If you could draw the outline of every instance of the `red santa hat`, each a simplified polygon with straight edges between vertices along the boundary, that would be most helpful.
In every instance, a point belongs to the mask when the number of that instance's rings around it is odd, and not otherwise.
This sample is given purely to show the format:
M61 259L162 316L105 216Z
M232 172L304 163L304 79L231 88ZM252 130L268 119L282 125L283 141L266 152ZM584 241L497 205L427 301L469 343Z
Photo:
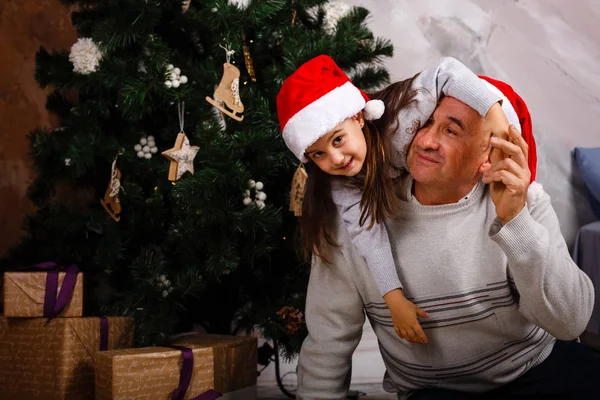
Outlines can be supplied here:
M290 76L283 83L276 99L278 116L283 138L288 148L303 162L307 162L304 152L320 138L344 120L353 116L362 110L365 119L372 120L380 118L384 111L384 103L379 100L370 100L366 94L354 85L346 75L329 56L320 55L303 64Z
M530 113L525 102L514 90L511 86L501 81L490 78L486 76L480 76L486 83L489 89L502 96L503 100L502 104L502 108L510 124L514 125L520 132L525 141L528 145L528 165L531 172L531 182L535 181L536 176L537 156L536 145L532 130L532 125Z

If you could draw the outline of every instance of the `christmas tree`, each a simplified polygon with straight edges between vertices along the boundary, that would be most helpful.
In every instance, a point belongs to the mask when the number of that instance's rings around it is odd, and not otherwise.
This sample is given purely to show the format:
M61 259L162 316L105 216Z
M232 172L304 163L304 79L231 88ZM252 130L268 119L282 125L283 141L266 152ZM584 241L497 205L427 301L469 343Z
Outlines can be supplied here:
M36 78L41 86L50 89L46 107L61 118L58 130L40 129L30 133L31 155L38 175L27 193L38 209L26 222L27 235L3 262L3 269L49 260L67 265L75 262L85 274L85 313L91 315L136 315L138 346L159 343L171 334L200 327L212 333L237 333L260 329L267 338L277 341L288 356L296 354L306 333L302 315L309 268L298 248L297 217L289 210L290 184L298 163L281 138L274 100L281 84L300 64L319 54L330 54L361 89L369 90L388 82L388 73L381 66L382 58L392 56L391 42L374 37L366 25L368 11L339 2L290 0L248 1L205 0L83 0L64 2L73 6L72 21L81 37L69 51L50 53L42 47L38 52Z

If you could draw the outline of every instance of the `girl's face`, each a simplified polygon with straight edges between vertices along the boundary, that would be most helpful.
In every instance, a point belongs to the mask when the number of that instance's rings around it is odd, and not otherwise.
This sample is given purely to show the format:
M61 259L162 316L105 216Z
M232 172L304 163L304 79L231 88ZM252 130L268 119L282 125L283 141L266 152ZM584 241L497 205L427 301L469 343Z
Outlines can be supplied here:
M345 120L323 136L308 148L305 153L306 157L314 162L321 170L330 175L353 176L357 175L362 169L366 156L367 148L366 141L362 129L364 125L364 120L361 111L358 114Z

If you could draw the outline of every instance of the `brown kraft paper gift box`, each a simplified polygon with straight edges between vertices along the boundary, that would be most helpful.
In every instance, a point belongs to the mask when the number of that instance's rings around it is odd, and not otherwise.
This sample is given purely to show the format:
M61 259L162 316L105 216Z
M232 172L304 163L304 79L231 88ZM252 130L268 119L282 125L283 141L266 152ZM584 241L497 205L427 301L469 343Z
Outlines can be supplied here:
M33 398L47 400L89 400L94 398L94 386L95 360L100 352L100 318L95 317L75 318L57 318L50 320L45 318L19 319L0 317L0 391L2 400L24 400ZM108 317L108 349L124 348L133 346L134 324L133 318L121 317Z
M223 394L222 400L249 400L256 399L257 359L257 339L253 338L221 335L192 334L179 335L172 344L192 349L194 356L194 364L191 382L185 396L187 400L213 389ZM178 385L182 363L182 352L175 349L157 346L145 348L108 351L98 354L96 365L96 400L168 400Z
M44 317L44 304L46 289L46 280L47 272L4 272L3 292L4 306L4 316L9 317ZM83 305L83 274L80 272L77 277L71 300L63 311L59 316L62 317L81 317ZM60 272L58 276L58 290L60 291L66 272Z

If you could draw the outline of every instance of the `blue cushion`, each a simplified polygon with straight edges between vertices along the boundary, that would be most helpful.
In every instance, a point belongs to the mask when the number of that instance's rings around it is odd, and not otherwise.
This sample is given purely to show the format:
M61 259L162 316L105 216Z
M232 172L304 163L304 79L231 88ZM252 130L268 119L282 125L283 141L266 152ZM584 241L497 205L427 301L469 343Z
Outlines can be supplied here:
M596 217L600 219L600 148L584 148L576 147L574 150L575 159L587 189L590 205Z

